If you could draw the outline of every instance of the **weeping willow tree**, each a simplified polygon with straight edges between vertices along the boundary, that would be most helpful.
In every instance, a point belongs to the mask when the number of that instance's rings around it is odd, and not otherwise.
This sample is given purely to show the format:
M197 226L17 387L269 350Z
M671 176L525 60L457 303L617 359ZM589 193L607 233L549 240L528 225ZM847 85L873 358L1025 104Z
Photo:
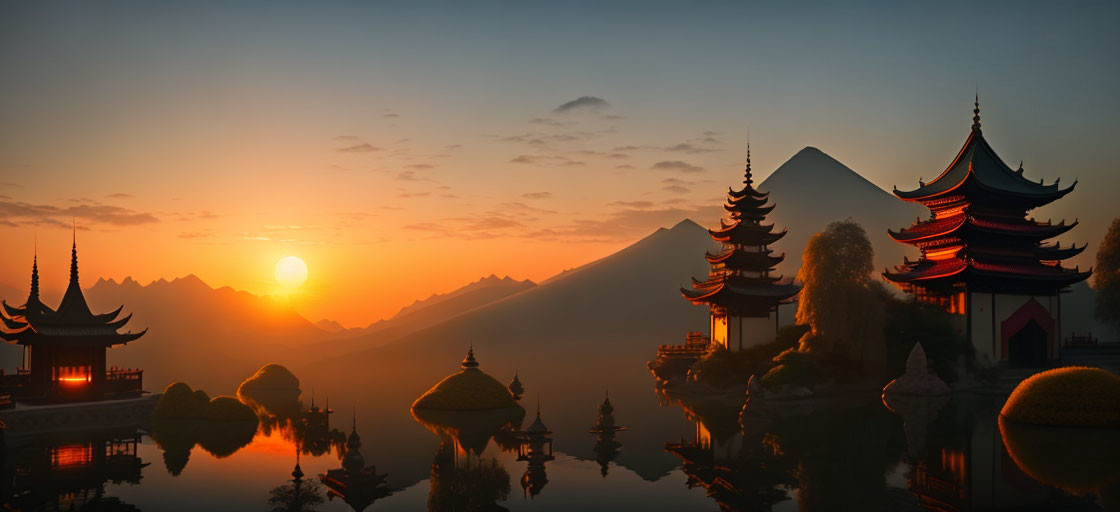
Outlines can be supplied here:
M1101 243L1096 256L1095 275L1094 283L1097 294L1095 308L1095 317L1120 332L1120 217L1113 220L1105 238Z
M876 292L872 288L873 248L864 230L858 223L849 220L830 223L825 230L812 236L806 246L798 276L803 286L800 294L796 316L797 323L808 326L809 330L800 339L798 351L827 357L844 359L863 369L874 370L881 369L885 363L886 353L883 331L885 322L884 307Z

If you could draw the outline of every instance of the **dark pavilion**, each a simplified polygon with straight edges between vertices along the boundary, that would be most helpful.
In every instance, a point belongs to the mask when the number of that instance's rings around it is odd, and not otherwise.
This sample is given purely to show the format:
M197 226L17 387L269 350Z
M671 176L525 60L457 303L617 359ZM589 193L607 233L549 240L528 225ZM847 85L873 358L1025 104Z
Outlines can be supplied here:
M801 289L791 281L771 276L772 268L784 259L784 253L776 256L768 246L783 238L787 231L774 232L774 225L762 223L775 206L768 203L769 193L758 192L753 185L748 144L744 183L744 187L737 191L730 188L724 208L728 213L727 219L721 219L719 229L709 229L710 237L723 245L723 250L717 254L707 253L706 258L711 267L707 281L692 280L693 288L681 288L682 295L695 305L708 305L711 312L710 338L712 342L734 351L773 341L779 327L778 306L789 301Z
M936 179L911 191L893 190L903 200L920 203L930 209L931 217L889 235L897 241L918 247L922 253L918 261L905 260L904 264L884 273L884 277L926 302L937 304L956 316L960 329L972 342L980 359L990 364L1037 365L1059 358L1060 318L1060 294L1071 285L1089 278L1091 273L1063 267L1060 262L1085 250L1081 247L1043 243L1072 229L1078 222L1053 224L1027 217L1028 212L1066 196L1077 183L1061 189L1057 179L1051 185L1026 179L1022 165L1015 171L1004 163L982 135L977 97L971 131L957 157Z
M52 309L40 301L37 262L37 254L33 261L30 291L26 304L15 308L4 302L0 317L4 324L0 338L24 348L23 362L16 375L3 377L4 388L21 400L50 402L91 400L139 395L142 391L142 370L106 369L106 352L109 347L126 344L143 336L147 331L121 333L117 332L131 319L131 315L119 318L123 305L110 313L96 314L90 311L79 284L76 241L72 247L69 283L58 309Z

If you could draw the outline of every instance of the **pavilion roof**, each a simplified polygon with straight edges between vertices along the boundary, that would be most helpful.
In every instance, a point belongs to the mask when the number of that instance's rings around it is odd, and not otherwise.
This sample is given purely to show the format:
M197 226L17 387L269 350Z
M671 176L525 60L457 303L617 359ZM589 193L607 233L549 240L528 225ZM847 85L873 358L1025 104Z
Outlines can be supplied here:
M1064 189L1060 189L1057 181L1048 185L1028 179L1023 175L1023 169L1013 170L999 157L983 136L978 125L975 125L957 156L939 176L929 183L920 183L917 189L906 191L894 190L895 195L905 200L918 201L938 197L962 187L967 182L971 182L988 191L1035 200L1043 204L1057 199L1072 191L1076 183Z
M895 272L886 271L882 274L888 280L898 283L908 283L918 281L928 281L966 273L973 275L1039 281L1051 281L1069 284L1081 281L1089 277L1092 271L1082 272L1077 269L1069 269L1056 265L1050 265L1039 263L1002 263L978 261L974 259L955 257L937 261L924 259L905 265L896 267Z
M41 303L38 294L38 283L37 264L33 265L31 292L26 303L18 308L3 302L3 310L0 314L4 325L0 330L0 339L24 345L29 345L38 343L68 345L110 345L127 343L144 335L148 331L121 333L117 331L130 321L132 314L119 319L123 306L109 313L95 314L91 311L81 290L78 278L76 243L72 249L70 282L57 311Z
M888 236L897 241L911 243L938 237L946 236L967 227L981 232L1046 239L1061 235L1077 225L1079 221L1067 224L1064 220L1057 224L1045 223L1029 220L1007 220L981 217L970 215L962 214L940 219L919 222L912 226L898 231L888 230Z

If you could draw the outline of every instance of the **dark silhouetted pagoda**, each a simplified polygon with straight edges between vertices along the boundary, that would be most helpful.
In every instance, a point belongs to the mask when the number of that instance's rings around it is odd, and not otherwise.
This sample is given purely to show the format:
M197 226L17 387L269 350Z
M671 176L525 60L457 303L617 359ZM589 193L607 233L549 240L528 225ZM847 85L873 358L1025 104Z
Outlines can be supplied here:
M364 458L360 452L361 445L360 436L356 432L356 418L352 426L352 430L346 441L344 454L342 458L342 468L332 469L319 476L320 480L328 489L328 499L332 500L337 496L357 512L361 512L377 500L393 494L386 484L387 475L377 473L374 465L366 466Z
M79 284L76 241L72 248L69 283L57 311L40 302L37 262L37 255L33 261L30 292L26 304L15 308L4 302L0 317L4 324L0 337L4 340L24 347L23 363L16 376L4 377L4 387L21 400L46 401L74 401L138 395L142 390L142 370L106 370L106 352L109 347L126 344L143 336L147 331L122 333L117 332L130 320L131 315L118 318L123 306L109 313L93 314L87 304Z
M940 305L957 317L960 332L970 338L980 359L991 364L1005 362L1014 365L1036 365L1059 357L1060 319L1060 292L1089 277L1091 273L1063 267L1060 262L1081 252L1085 247L1043 243L1072 229L1078 222L1043 223L1027 216L1030 211L1066 196L1077 183L1061 189L1057 180L1050 184L1025 178L1022 165L1015 171L1002 161L982 135L977 98L970 134L955 159L936 179L911 191L893 190L897 197L929 207L932 216L898 232L888 232L894 240L918 247L923 255L916 261L905 260L904 264L884 273L884 277L924 301Z
M620 453L621 443L615 439L617 433L628 429L626 427L617 425L613 415L614 409L607 396L604 401L599 407L599 413L595 425L588 431L596 435L596 441L592 449L596 455L596 462L600 465L602 477L606 477L609 470L609 463L615 459Z
M681 288L682 295L695 305L708 305L711 311L711 342L733 350L738 350L772 341L775 337L779 326L778 307L798 293L799 287L788 280L771 276L774 267L784 259L784 254L774 255L768 246L778 241L786 234L786 230L775 232L773 224L763 224L766 215L774 209L774 204L767 204L769 194L757 191L753 186L749 147L748 145L744 187L737 191L730 189L724 207L728 214L727 220L721 219L719 228L708 230L713 239L723 245L723 250L717 254L707 253L706 258L711 266L707 281L693 280L693 288Z
M540 415L539 403L536 418L529 427L520 433L522 442L519 447L517 461L528 461L526 472L523 475L520 482L526 497L536 497L548 482L545 466L546 462L554 460L552 441L552 433L544 424ZM547 443L547 452L544 448Z

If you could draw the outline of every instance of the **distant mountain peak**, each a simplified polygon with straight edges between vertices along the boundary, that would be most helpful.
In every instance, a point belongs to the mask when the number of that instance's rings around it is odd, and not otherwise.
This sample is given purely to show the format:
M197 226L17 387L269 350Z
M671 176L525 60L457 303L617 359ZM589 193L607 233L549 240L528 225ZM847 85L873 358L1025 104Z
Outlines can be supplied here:
M685 230L706 229L698 223L689 218L685 218L673 226L670 231Z
M798 183L804 187L814 186L827 187L858 184L858 186L871 187L885 195L893 197L888 192L828 154L813 146L806 146L800 150L779 167L759 185L760 189L769 190L775 186L777 182L790 181Z

